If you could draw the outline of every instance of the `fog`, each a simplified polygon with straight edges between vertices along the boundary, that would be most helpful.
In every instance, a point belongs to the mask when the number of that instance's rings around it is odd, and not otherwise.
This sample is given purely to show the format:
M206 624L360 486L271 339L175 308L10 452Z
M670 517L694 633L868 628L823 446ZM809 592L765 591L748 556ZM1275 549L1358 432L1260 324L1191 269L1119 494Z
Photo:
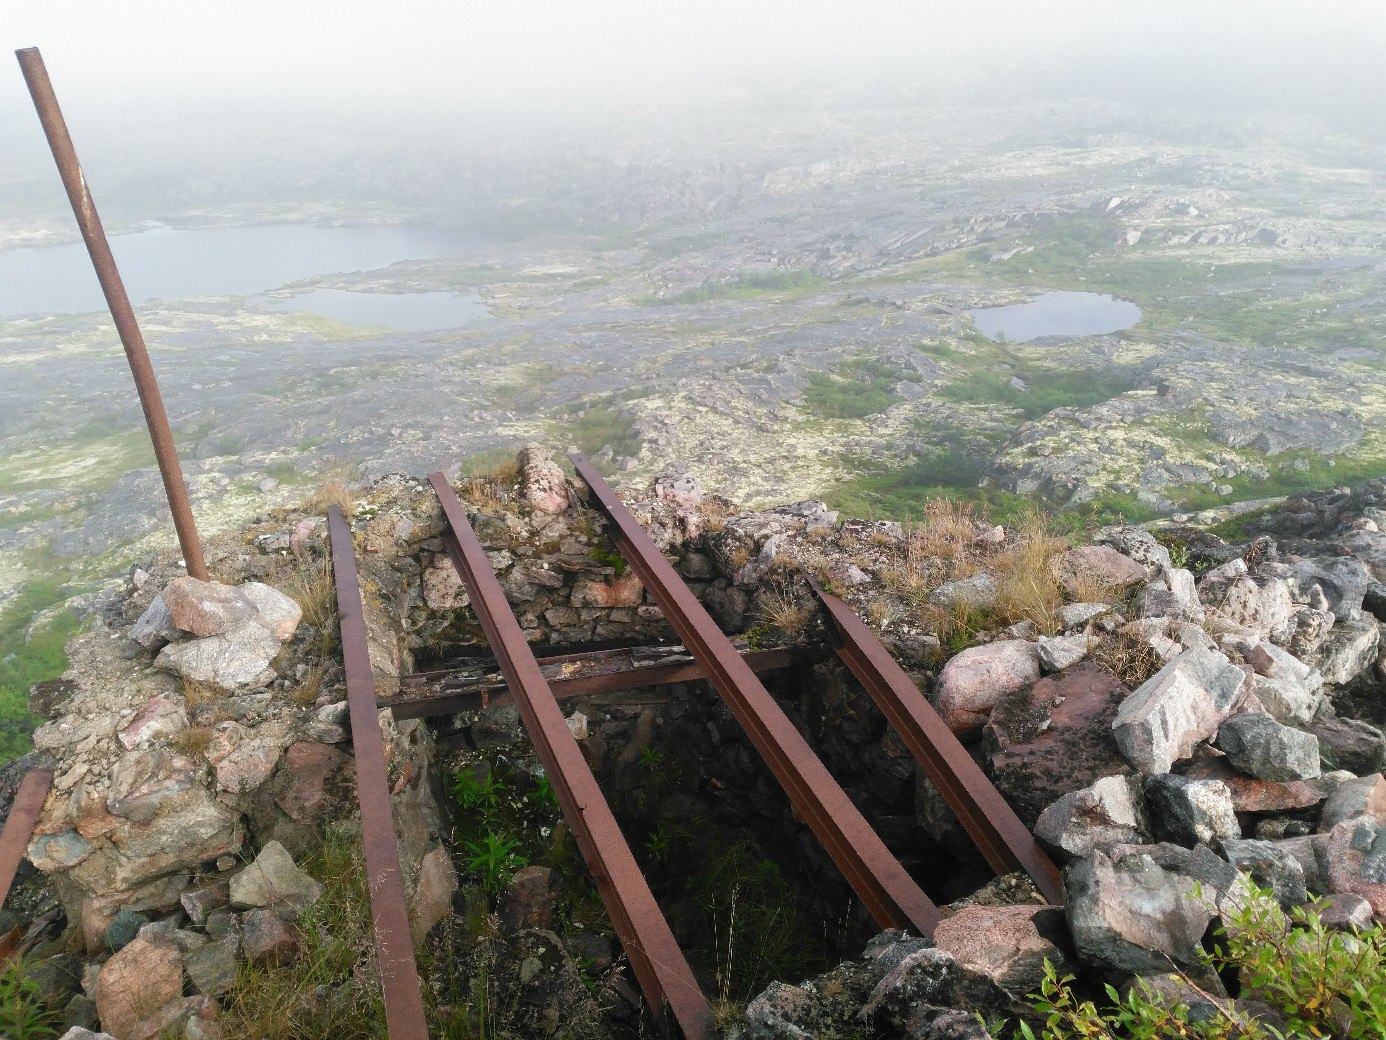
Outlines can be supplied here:
M500 108L512 113L571 111L618 102L639 107L716 98L730 89L770 89L787 78L813 83L914 79L955 85L1007 100L1080 94L1158 105L1216 109L1269 107L1371 117L1386 86L1386 6L1370 0L1308 4L1300 0L1180 0L1146 3L1082 0L947 2L688 2L521 0L504 4L411 0L396 4L350 0L243 1L217 4L179 0L48 0L11 7L0 30L7 48L40 46L65 105L81 109L280 108L322 103L390 108L407 120L409 107ZM12 63L0 80L0 107L23 100L22 81Z

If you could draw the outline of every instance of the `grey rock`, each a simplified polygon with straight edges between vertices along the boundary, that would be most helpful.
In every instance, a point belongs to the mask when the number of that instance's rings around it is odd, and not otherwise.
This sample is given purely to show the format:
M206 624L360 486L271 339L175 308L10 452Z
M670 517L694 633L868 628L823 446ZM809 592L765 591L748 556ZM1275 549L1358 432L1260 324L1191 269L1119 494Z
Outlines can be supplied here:
M1338 557L1330 559L1302 559L1290 564L1288 574L1292 588L1296 590L1296 601L1333 612L1341 620L1360 621L1364 596L1374 580L1366 567L1359 561L1350 557ZM1328 602L1323 606L1311 601L1312 590L1317 585Z
M1149 840L1149 831L1139 779L1128 776L1102 777L1087 788L1064 795L1045 809L1039 816L1034 829L1035 836L1061 858L1088 855L1097 849L1122 844L1138 844Z
M1088 654L1088 638L1084 635L1072 635L1047 638L1041 637L1037 642L1040 664L1043 671L1050 674L1064 670L1084 660Z
M1064 630L1069 631L1080 628L1092 620L1112 612L1111 606L1103 603L1071 603L1063 606L1058 609L1055 616Z
M979 574L969 578L945 583L937 587L929 596L929 602L935 606L947 609L955 609L961 607L980 612L989 611L995 607L997 599L997 586L995 578L988 574Z
M1366 776L1347 780L1341 784L1329 795L1321 811L1318 829L1320 833L1328 833L1341 823L1362 816L1386 818L1386 780L1380 772Z
M63 1034L60 1040L116 1040L111 1035L104 1032L94 1032L89 1029L78 1026L74 1026Z
M104 931L102 937L104 947L111 952L115 952L123 948L134 940L149 921L147 914L125 908L121 908Z
M1258 886L1270 889L1279 903L1286 908L1303 904L1308 898L1304 868L1299 859L1277 843L1252 839L1224 840L1222 847L1223 853L1232 865L1247 873Z
M148 650L156 651L179 635L178 629L173 625L172 615L161 594L156 596L149 606L131 629L130 638Z
M1100 531L1093 540L1095 544L1110 546L1139 563L1156 570L1171 568L1172 563L1168 549L1164 546L1146 529L1132 527L1120 527Z
M1329 717L1315 719L1304 728L1318 739L1322 767L1328 770L1343 769L1359 776L1380 772L1386 765L1386 734L1374 726L1358 720Z
M1189 846L1201 843L1218 847L1224 840L1240 838L1241 830L1235 814L1231 794L1226 785L1218 780L1193 780L1173 774L1160 774L1148 778L1144 786L1145 800L1152 831L1157 840Z
M1215 743L1239 772L1257 779L1276 781L1306 780L1318 777L1321 773L1318 740L1311 734L1282 725L1266 714L1246 713L1228 718L1219 729Z
M1137 974L1168 972L1171 961L1184 968L1197 969L1202 954L1201 939L1217 912L1206 896L1199 896L1195 881L1158 865L1148 853L1130 853L1115 861L1101 850L1071 863L1064 870L1066 910L1079 959L1095 967Z
M281 643L270 631L253 621L246 621L223 634L169 644L159 654L155 661L156 667L171 671L197 682L205 683L229 691L261 688L276 677L269 663L279 652Z
M1140 598L1140 616L1149 618L1164 617L1201 623L1204 619L1205 613L1198 596L1193 575L1184 568L1165 568L1145 586Z
M1375 663L1380 643L1380 630L1377 623L1369 619L1365 621L1348 621L1335 624L1321 644L1306 658L1318 667L1325 682L1340 685L1355 679Z
M243 915L240 936L241 949L246 958L255 964L281 964L291 960L298 954L300 947L295 931L273 909L262 906Z
M184 968L196 991L206 996L219 996L229 990L235 982L237 971L237 960L240 949L240 941L238 935L230 935L218 941L209 943L184 955Z
M1372 903L1362 896L1350 893L1337 893L1325 898L1320 914L1321 921L1327 927L1343 931L1363 931L1373 926L1375 919Z
M229 891L231 904L238 908L265 907L283 903L299 911L315 903L323 892L323 886L298 868L289 854L279 842L271 841L264 846L255 861L230 879Z
M1143 684L1120 705L1112 727L1122 753L1133 766L1147 774L1168 772L1173 762L1189 756L1196 744L1213 736L1237 702L1247 683L1247 674L1215 650L1197 649L1183 652Z

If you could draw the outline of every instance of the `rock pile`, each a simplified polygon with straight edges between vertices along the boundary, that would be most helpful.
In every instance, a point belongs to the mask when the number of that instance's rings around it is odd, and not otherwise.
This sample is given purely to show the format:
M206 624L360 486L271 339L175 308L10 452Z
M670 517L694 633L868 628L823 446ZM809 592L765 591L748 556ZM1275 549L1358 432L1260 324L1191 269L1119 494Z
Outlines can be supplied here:
M1386 610L1386 536L1377 528L1386 485L1297 499L1264 519L1262 537L1237 545L1195 530L1108 529L1093 544L1060 551L1029 579L1051 592L1018 608L1008 568L1022 565L1027 534L958 514L945 530L841 519L818 502L744 514L670 470L630 507L727 632L798 646L806 658L784 707L903 860L954 904L932 942L888 932L824 977L777 982L749 1005L740 1036L803 1038L861 1028L883 1037L978 1037L971 1010L1021 1014L1046 961L1114 980L1167 976L1172 961L1210 995L1227 995L1200 959L1205 933L1257 883L1288 907L1327 896L1342 927L1386 919L1386 793L1380 613ZM284 964L298 954L297 920L322 894L299 865L325 835L350 836L354 811L343 682L333 640L320 517L281 513L208 552L222 583L179 578L171 560L147 562L72 649L68 676L34 689L36 755L58 775L29 852L50 900L51 953L74 960L61 994L69 1024L129 1037L218 1035L218 1005L240 964ZM506 487L463 485L481 539L527 635L534 643L653 642L668 635L661 613L604 538L602 523L546 451L530 449ZM1048 909L1012 877L969 897L986 873L926 777L844 669L817 651L827 644L803 577L826 582L867 618L1065 871L1066 907ZM774 797L730 717L696 684L677 685L660 707L578 700L570 724L594 771L623 788L641 785L640 755L663 739L695 762L699 789L674 792L660 812L706 812L779 836L804 884L840 884L826 858ZM443 549L440 512L425 482L393 476L356 492L355 523L373 670L384 695L428 655L481 644L475 619ZM418 940L451 913L458 880L437 795L434 729L382 713L397 829ZM550 878L532 866L511 878L500 927L559 952L592 936L551 936ZM452 745L498 750L529 766L511 707L439 720ZM964 650L936 619L971 618Z

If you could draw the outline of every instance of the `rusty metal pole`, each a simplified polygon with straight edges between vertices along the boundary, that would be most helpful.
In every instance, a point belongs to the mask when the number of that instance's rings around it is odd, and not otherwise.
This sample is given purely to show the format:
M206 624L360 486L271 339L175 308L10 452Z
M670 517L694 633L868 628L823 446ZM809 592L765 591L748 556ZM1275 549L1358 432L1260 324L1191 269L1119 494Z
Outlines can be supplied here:
M169 423L148 352L78 160L39 49L26 47L15 52L127 357L142 406L188 573L193 577L206 581L209 577Z

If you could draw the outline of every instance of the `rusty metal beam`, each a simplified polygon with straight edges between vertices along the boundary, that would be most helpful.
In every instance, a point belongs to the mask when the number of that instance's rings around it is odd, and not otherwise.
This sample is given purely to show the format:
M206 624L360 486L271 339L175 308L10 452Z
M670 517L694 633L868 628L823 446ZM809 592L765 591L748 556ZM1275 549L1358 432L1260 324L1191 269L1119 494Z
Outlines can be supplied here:
M25 48L15 52L63 183L126 354L146 420L187 571L194 578L210 580L169 422L148 352L108 242L40 52L37 48Z
M782 787L876 921L881 927L908 927L929 936L942 917L938 909L894 857L700 603L602 477L580 453L569 455L580 477L591 487L596 504L614 525L618 550L661 606L667 620L698 661Z
M619 692L647 687L706 679L706 672L694 661L597 671L567 676L561 669L587 655L570 655L562 658L538 659L555 699ZM378 706L390 709L396 719L433 717L511 704L513 700L503 680L482 675L463 690L450 691L444 686L441 692L380 698ZM743 656L753 671L764 672L791 667L795 655L785 650L747 652ZM408 688L426 687L432 683L403 681L402 685ZM448 673L423 673L437 676L430 682L444 684Z
M1025 869L1045 898L1055 905L1063 904L1063 886L1058 868L886 648L846 604L810 578L809 583L825 607L842 642L837 651L911 751L992 868L1002 873L1017 869Z
M401 871L372 672L367 647L367 636L351 527L341 509L334 505L327 510L342 644L362 828L362 834L376 952L383 989L387 1029L390 1040L427 1040L427 1027Z
M53 782L54 774L50 769L34 769L26 773L16 793L0 835L0 908L3 906L19 866L25 855L34 829Z
M661 1023L671 1014L689 1040L703 1040L714 1035L712 1011L681 952L554 697L457 496L441 472L429 475L451 529L444 542L471 598L471 603L513 696L516 705L609 914L644 995Z

